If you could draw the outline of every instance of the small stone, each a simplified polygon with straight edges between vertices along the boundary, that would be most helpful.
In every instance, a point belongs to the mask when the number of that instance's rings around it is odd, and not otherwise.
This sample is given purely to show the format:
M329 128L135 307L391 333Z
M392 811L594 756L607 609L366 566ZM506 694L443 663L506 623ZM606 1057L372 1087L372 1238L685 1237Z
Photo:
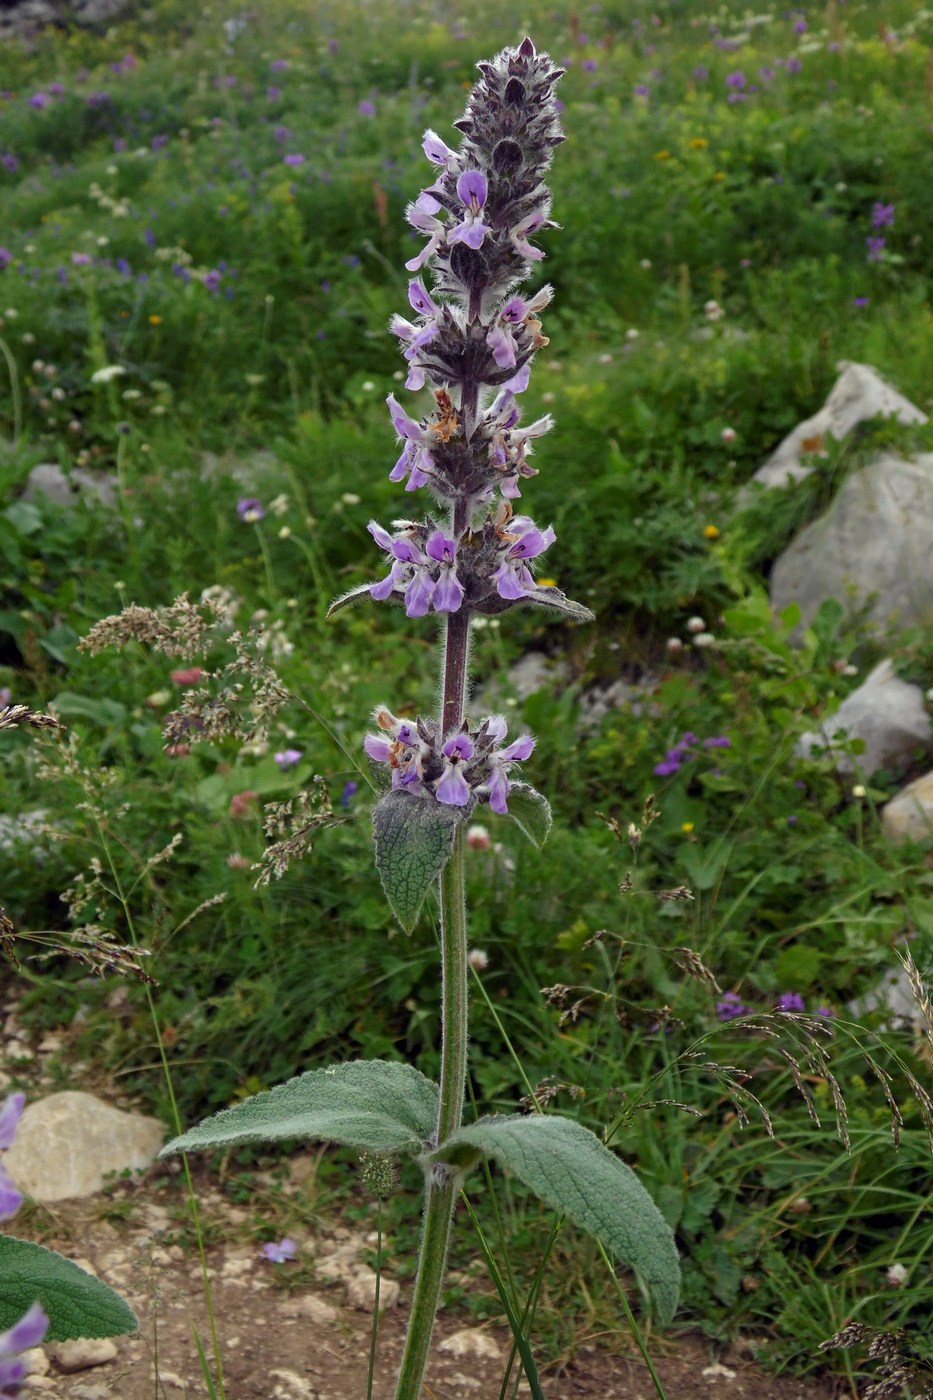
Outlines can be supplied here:
M67 1374L74 1373L111 1362L115 1359L118 1353L114 1342L108 1338L79 1339L49 1344L47 1349L52 1361L58 1370Z
M719 1379L728 1380L730 1381L736 1379L737 1373L729 1368L719 1363L714 1363L702 1369L701 1373L707 1380L712 1381Z
M478 1328L465 1328L451 1334L439 1343L438 1350L460 1357L466 1356L487 1357L495 1360L500 1358L501 1352L495 1340L488 1332Z
M278 1311L285 1317L305 1317L320 1325L336 1323L339 1315L337 1309L313 1293L288 1296L279 1305Z
M26 1375L31 1376L46 1376L50 1369L50 1362L44 1348L40 1346L28 1350L22 1353L20 1358L26 1367Z
M359 1310L372 1313L375 1307L377 1276L372 1270L364 1269L357 1272L347 1286L347 1300L350 1305ZM394 1307L398 1303L400 1292L399 1284L394 1280L382 1276L379 1282L379 1311Z
M883 809L881 816L883 832L893 843L905 840L927 840L933 837L933 771L923 775L905 787L888 802Z
M290 1400L317 1400L319 1392L307 1381L292 1370L281 1368L271 1368L269 1376L282 1384L276 1386L275 1396Z

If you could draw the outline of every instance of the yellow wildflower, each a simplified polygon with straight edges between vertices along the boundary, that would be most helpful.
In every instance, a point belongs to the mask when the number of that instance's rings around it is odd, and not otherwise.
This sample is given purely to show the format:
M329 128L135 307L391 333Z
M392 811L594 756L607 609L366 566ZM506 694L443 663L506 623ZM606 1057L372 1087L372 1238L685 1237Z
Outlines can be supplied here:
M693 137L688 142L688 147L691 149L698 150L707 148L709 144L708 139L703 137Z
M724 181L726 178L725 172L717 171L712 177L714 181L719 182Z
M162 316L155 314L153 314L148 317L148 323L154 326L160 325L162 321Z
M694 822L685 822L681 824L681 829L683 833L688 834L692 833L694 829Z
M703 534L706 539L711 541L720 537L720 529L715 524L708 524L704 527Z
M657 152L656 151L654 158L657 160L666 160L670 158L671 153L668 149L663 149Z

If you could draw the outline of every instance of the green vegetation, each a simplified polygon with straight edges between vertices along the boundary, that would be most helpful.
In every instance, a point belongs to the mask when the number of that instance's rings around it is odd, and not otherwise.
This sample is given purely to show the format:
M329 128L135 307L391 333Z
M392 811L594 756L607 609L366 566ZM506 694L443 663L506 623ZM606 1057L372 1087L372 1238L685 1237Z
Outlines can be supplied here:
M875 773L863 796L794 744L878 659L872 641L830 604L795 648L795 616L771 617L764 586L771 561L872 439L930 448L930 430L880 428L830 454L819 476L737 516L734 493L792 426L822 403L842 358L870 362L927 411L933 370L933 188L929 176L933 15L907 0L708 13L694 0L611 0L582 14L531 0L524 12L536 43L568 63L561 90L568 143L557 151L544 278L556 287L526 409L556 415L523 498L538 521L555 523L560 587L598 613L596 625L578 630L523 612L474 633L476 682L539 738L528 776L553 802L556 826L540 854L501 821L470 852L471 941L487 955L472 1010L473 1093L479 1108L511 1110L530 1086L597 1131L607 1127L678 1233L687 1287L679 1320L723 1336L738 1327L768 1336L770 1358L799 1369L847 1362L815 1351L846 1319L906 1328L933 1358L929 1140L921 1098L929 1067L910 1033L855 1026L846 1006L896 967L906 937L921 969L930 962L933 886L928 849L886 844L876 814L896 775ZM2 809L42 813L41 830L2 848L0 901L16 928L26 1011L36 1028L67 1028L69 1048L169 1117L158 1040L165 1049L183 1122L336 1057L403 1058L432 1074L440 990L431 913L409 939L393 923L373 869L363 734L377 702L405 715L432 707L436 679L410 623L376 604L323 619L331 597L383 572L365 523L403 513L385 397L403 376L388 318L407 304L405 205L430 177L419 143L426 126L447 137L478 58L519 37L486 0L469 9L423 3L262 3L237 31L236 12L159 1L107 33L48 34L0 52L0 174L5 215L0 264L0 691L63 718L68 744L0 732ZM266 743L163 743L163 724L192 678L184 664L136 645L91 656L76 644L102 616L212 589L296 697ZM338 817L281 880L253 887L264 838L261 803L292 798L319 774ZM616 1304L590 1296L596 1248L565 1227L539 1320L568 1351L583 1325L618 1325ZM148 951L159 1040L143 985L94 977L74 958L33 956L70 918L75 928L100 927ZM507 1181L502 1205L515 1267L533 1276L543 1231L537 1208ZM111 505L83 490L68 506L22 489L39 462L106 483ZM509 667L528 649L568 662L563 676L519 700ZM647 682L632 703L580 727L589 692L618 677ZM929 643L918 637L903 652L913 679L933 685ZM848 1102L848 1152L833 1131L835 1083ZM800 998L822 1032L777 1009L781 996ZM686 623L698 615L719 645L696 649ZM886 1074L905 1121L894 1153ZM240 519L245 497L262 502L262 519ZM220 642L201 665L224 665L232 653Z

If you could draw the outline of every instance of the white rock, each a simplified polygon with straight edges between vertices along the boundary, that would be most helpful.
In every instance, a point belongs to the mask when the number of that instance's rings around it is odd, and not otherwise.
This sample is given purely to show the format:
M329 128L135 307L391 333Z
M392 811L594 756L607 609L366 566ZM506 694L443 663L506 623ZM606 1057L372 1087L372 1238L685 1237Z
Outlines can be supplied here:
M891 841L930 839L933 835L933 772L928 772L905 787L883 807L881 816L884 833Z
M719 1363L714 1363L702 1369L701 1374L709 1381L720 1379L731 1381L736 1379L737 1372Z
M79 467L73 468L67 476L58 463L45 463L34 466L28 476L22 499L29 504L44 499L62 507L72 507L80 499L111 508L117 503L117 477L114 473L96 474Z
M801 463L804 441L812 442L830 435L841 442L858 423L879 415L892 416L904 424L928 422L927 416L883 379L871 366L843 361L836 367L842 372L822 409L796 427L778 446L751 479L770 487L783 487L789 480L801 480L815 469Z
M79 1339L49 1344L47 1348L52 1361L59 1371L70 1374L108 1363L117 1357L117 1349L111 1338L98 1338L96 1339Z
M22 1353L20 1358L26 1367L26 1374L30 1376L46 1376L50 1369L50 1362L44 1348L40 1346L28 1350Z
M315 1294L308 1293L299 1295L291 1295L284 1298L278 1306L278 1310L284 1317L306 1317L320 1325L336 1323L339 1315L337 1309Z
M865 750L856 760L844 753L836 753L836 768L840 773L851 774L858 769L868 777L881 767L896 769L911 760L917 748L933 748L933 731L920 688L895 676L891 659L884 659L869 675L863 683L843 701L836 713L825 720L818 731L805 733L797 742L797 752L808 757L812 747L833 750L833 734L842 732L850 738L862 738L865 742Z
M288 1400L317 1400L319 1392L306 1380L293 1371L285 1368L270 1368L269 1376L282 1384L277 1385L274 1393L275 1397L288 1397Z
M347 1303L359 1310L372 1313L375 1307L377 1276L374 1271L367 1269L360 1269L349 1282L347 1289ZM399 1283L383 1275L379 1281L379 1311L394 1307L398 1303L400 1294Z
M67 1090L26 1104L13 1146L5 1153L4 1164L17 1187L38 1201L48 1202L94 1194L103 1188L107 1174L147 1169L164 1141L164 1127L156 1118L119 1111L88 1093Z
M892 453L883 453L874 461L846 478L826 512L802 530L778 559L771 575L771 602L777 612L791 603L799 603L804 625L812 619L825 599L834 597L851 612L864 610L872 628L884 635L910 627L928 625L933 615L933 454L925 453L910 462Z
M464 1356L485 1357L493 1359L500 1359L501 1351L495 1340L488 1332L478 1328L466 1328L455 1332L438 1343L438 1350L460 1357Z
M861 1020L869 1013L881 1011L885 1017L883 1028L887 1030L904 1028L923 1029L923 1021L906 971L902 966L887 972L875 988L849 1003L846 1009L856 1020Z

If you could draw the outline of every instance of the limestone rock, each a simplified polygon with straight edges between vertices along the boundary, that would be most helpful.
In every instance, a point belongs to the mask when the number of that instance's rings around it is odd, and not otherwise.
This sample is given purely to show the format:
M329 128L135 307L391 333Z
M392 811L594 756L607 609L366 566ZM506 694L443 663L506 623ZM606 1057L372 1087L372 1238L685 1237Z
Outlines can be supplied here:
M921 840L933 838L933 770L923 775L907 786L886 804L881 815L883 832L893 842L904 840Z
M49 1344L47 1349L53 1363L59 1371L70 1374L108 1363L117 1357L117 1349L111 1338L97 1338L95 1339L79 1339Z
M360 1310L373 1313L375 1306L377 1275L369 1268L362 1268L350 1279L347 1290L347 1301L351 1306ZM398 1303L400 1294L399 1283L383 1275L379 1281L379 1311L394 1307Z
M335 1324L338 1319L338 1310L323 1299L311 1293L296 1295L286 1295L278 1305L278 1310L284 1317L300 1317L309 1319L318 1325Z
M130 0L4 0L0 14L0 39L19 37L30 38L47 25L66 27L70 25L91 26L110 23L129 8Z
M842 702L835 714L826 719L819 730L803 734L797 742L797 752L808 757L812 747L833 750L833 736L841 731L849 738L862 738L865 742L865 751L855 760L847 754L836 753L836 766L839 773L850 774L858 770L868 777L880 768L896 769L910 762L917 748L933 748L933 731L920 688L901 679L895 674L892 661L885 658L869 675L863 683Z
M47 1202L93 1194L103 1189L107 1174L147 1169L164 1142L164 1126L152 1117L120 1111L88 1093L66 1090L26 1104L13 1146L5 1153L4 1164L17 1187L37 1200Z
M464 1328L453 1333L438 1343L438 1349L458 1357L470 1356L480 1358L485 1357L495 1360L500 1358L501 1352L496 1340L487 1332L480 1328Z
M80 498L89 504L98 504L110 508L116 504L117 480L113 473L98 474L79 467L74 468L66 475L58 463L41 463L33 467L28 476L22 499L30 503L44 499L58 506L73 507Z
M802 464L801 458L805 453L804 442L810 444L829 436L841 441L859 423L881 415L894 417L902 424L927 423L927 416L883 379L871 366L843 361L837 366L841 373L825 404L817 413L798 425L780 444L751 479L769 487L781 487L810 475L814 467Z
M933 615L933 454L922 454L911 462L885 452L876 461L847 477L826 513L800 532L775 564L771 580L771 603L778 612L793 602L799 603L804 624L810 621L826 598L834 598L856 610L865 607L870 623L883 634L928 623Z

